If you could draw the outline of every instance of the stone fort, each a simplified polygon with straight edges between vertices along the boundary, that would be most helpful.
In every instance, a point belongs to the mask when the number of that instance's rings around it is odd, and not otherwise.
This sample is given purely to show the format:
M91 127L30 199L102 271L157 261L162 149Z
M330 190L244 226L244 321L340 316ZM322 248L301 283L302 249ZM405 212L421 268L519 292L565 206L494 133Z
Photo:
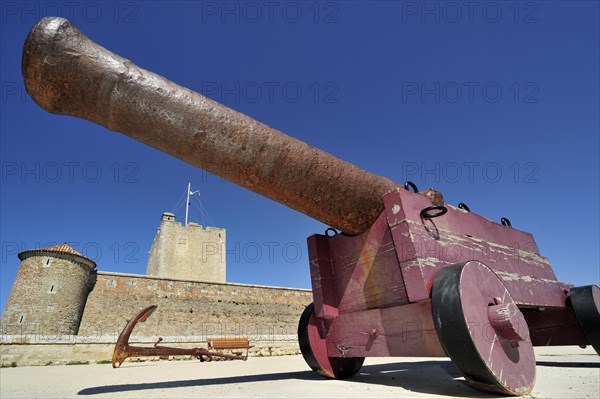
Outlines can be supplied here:
M21 263L0 322L2 341L0 345L3 364L37 364L105 361L110 358L117 336L128 320L141 309L152 304L158 305L157 311L144 323L140 323L134 331L136 342L153 342L158 336L165 337L164 342L192 343L196 346L208 337L249 337L254 346L254 356L299 353L296 333L299 316L312 299L311 290L231 283L226 281L226 229L201 226L195 223L180 224L172 213L164 213L150 250L146 275L105 272L96 269L97 264L66 244L24 251L18 254Z

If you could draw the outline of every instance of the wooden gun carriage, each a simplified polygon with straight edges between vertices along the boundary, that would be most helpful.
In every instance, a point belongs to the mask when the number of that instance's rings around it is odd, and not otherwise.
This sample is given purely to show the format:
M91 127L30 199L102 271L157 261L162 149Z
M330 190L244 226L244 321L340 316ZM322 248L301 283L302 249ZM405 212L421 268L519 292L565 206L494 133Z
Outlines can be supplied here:
M505 218L500 225L469 211L467 206L456 207L445 203L441 194L431 189L419 193L413 185L404 186L356 167L207 98L142 69L94 43L63 18L44 18L31 30L23 49L23 73L28 93L43 108L50 112L80 117L122 133L315 218L335 228L334 234L314 235L307 239L314 301L301 315L298 330L301 351L311 369L329 378L348 378L358 372L366 356L448 356L476 389L519 395L530 393L535 381L534 345L591 345L600 352L600 289L596 286L575 287L558 281L547 259L540 254L531 234L512 228Z

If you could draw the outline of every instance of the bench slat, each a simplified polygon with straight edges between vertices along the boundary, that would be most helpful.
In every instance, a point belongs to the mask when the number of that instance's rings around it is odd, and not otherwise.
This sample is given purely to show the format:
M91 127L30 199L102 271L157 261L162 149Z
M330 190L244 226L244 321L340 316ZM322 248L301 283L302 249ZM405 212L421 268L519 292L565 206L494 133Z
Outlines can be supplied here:
M248 338L209 338L207 340L209 348L218 349L247 349L252 348Z

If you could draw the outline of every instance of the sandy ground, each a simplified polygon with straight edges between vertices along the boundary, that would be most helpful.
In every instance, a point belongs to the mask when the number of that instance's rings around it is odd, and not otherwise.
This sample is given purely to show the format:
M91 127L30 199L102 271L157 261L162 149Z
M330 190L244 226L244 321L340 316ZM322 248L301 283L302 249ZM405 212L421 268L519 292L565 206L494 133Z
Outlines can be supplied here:
M200 397L217 397L221 398L254 397L327 398L333 397L370 398L480 397L485 398L495 397L470 388L447 358L368 358L359 374L350 380L343 381L323 379L308 369L301 356L251 358L247 361L200 363L196 361L170 361L131 363L126 362L120 369L112 369L109 364L95 365L29 367L6 368L0 369L0 398L108 397L135 398ZM537 360L537 383L530 397L541 398L600 398L600 358L589 346L586 350L576 347L536 348Z

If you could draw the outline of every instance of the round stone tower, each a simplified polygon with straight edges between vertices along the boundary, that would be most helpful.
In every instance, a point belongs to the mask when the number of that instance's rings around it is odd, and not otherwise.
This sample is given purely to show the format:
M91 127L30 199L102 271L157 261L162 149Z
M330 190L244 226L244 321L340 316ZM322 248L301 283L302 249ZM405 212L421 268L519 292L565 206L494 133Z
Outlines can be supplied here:
M18 254L21 263L2 317L3 324L10 330L17 330L20 325L22 333L35 334L77 334L88 294L93 287L96 264L65 243L50 247L24 251Z

